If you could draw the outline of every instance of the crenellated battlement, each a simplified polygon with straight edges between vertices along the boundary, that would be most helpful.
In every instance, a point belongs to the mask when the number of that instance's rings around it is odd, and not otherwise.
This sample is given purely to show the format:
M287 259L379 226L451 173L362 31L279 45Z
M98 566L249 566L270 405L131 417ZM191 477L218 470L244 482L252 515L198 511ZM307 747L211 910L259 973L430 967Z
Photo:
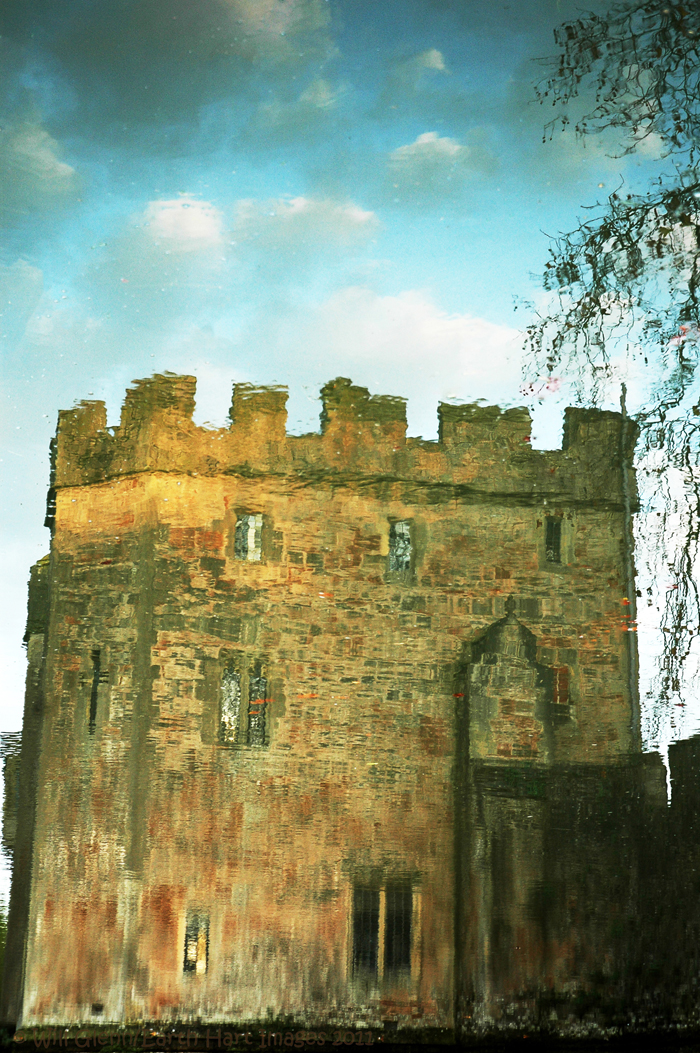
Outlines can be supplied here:
M526 407L502 410L496 406L439 404L439 441L407 437L405 399L374 394L342 377L322 387L321 432L294 437L286 433L286 388L234 384L229 428L203 428L193 424L196 378L166 374L136 381L127 392L118 428L107 428L104 402L84 402L59 414L52 485L56 490L88 485L143 472L168 472L204 476L223 474L293 476L310 484L354 480L409 482L413 486L445 486L457 488L459 499L482 496L538 503L545 499L566 503L594 502L606 507L621 507L623 500L622 464L632 456L637 429L617 413L567 408L563 450L537 451L530 447L531 417Z
M608 896L613 918L672 891L675 872L698 870L700 851L671 859L667 887L653 857L679 840L661 832L656 804L636 818L631 803L653 798L668 812L660 761L652 785L639 767L632 530L634 423L619 414L569 408L562 450L533 451L527 409L440 404L437 441L407 436L406 403L338 378L324 385L319 431L288 436L285 388L235 384L227 425L215 429L194 424L195 377L167 375L136 381L128 390L118 426L108 427L103 402L84 402L61 414L52 448L51 553L32 573L27 639L29 663L17 815L6 999L28 1043L34 1028L139 1027L160 1034L186 1020L199 1029L270 1027L352 1028L359 1045L370 1037L454 1035L455 1019L487 1021L463 1034L483 1037L503 1005L515 1007L503 1026L537 1027L555 1004L573 1019L576 994L603 965L593 1009L610 1004L619 1023L617 976L647 960L654 943L600 924L600 911L570 910ZM547 926L538 906L547 883Z

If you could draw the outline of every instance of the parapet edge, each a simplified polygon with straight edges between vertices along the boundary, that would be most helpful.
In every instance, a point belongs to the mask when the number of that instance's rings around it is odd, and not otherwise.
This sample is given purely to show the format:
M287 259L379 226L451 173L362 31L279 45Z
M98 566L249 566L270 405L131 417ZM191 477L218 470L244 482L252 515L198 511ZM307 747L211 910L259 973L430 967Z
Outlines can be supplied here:
M387 476L408 481L465 484L490 474L489 488L523 492L529 487L543 489L537 475L559 473L556 480L549 479L549 490L572 489L561 470L577 460L600 478L595 490L617 492L622 484L609 478L603 484L600 471L620 469L624 419L620 413L575 407L567 409L563 449L557 452L530 449L531 415L526 407L505 408L477 403L438 404L439 437L436 443L406 436L406 399L377 395L341 376L322 387L321 432L298 436L286 433L288 388L280 385L258 386L247 383L234 383L228 428L210 429L193 424L196 377L166 373L135 381L127 390L118 428L107 428L104 402L86 400L59 414L57 433L52 448L52 490L89 484L149 470L203 474L309 474L349 472L354 475Z

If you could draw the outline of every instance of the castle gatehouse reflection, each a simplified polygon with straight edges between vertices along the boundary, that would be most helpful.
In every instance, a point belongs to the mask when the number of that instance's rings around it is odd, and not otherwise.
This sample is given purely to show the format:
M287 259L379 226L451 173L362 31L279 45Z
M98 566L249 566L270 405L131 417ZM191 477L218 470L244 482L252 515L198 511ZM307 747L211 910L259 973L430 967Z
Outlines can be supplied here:
M657 1023L675 1011L691 1016L698 943L678 910L697 902L693 840L697 812L696 743L671 748L675 793L669 810L661 758L641 753L637 700L630 514L635 507L632 426L617 413L569 409L562 451L532 451L527 411L441 404L439 442L407 438L404 401L377 397L341 378L325 386L321 434L288 436L282 389L235 387L230 429L215 431L193 425L194 379L169 375L139 382L128 392L119 429L107 429L102 403L85 403L61 416L53 453L51 554L32 570L27 636L29 667L21 759L3 1012L23 1029L57 1025L288 1020L303 1025L454 1030L464 1036L533 1025L565 1034Z

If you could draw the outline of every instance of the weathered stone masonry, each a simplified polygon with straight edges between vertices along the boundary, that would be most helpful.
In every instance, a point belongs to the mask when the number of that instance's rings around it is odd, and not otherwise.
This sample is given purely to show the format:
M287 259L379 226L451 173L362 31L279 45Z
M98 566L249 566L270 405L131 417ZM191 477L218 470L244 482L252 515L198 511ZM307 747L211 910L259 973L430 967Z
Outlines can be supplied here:
M539 786L570 766L626 771L640 749L631 681L626 546L631 543L622 476L636 437L616 413L569 409L562 451L533 451L527 411L441 404L439 442L407 438L404 401L377 397L341 378L324 387L321 434L287 436L284 390L236 385L229 429L210 430L193 425L195 378L165 375L138 382L128 391L119 428L107 430L104 405L93 401L61 414L53 452L51 557L34 571L47 596L30 607L28 705L23 746L24 816L16 850L32 868L14 882L3 1014L23 1026L88 1021L283 1019L454 1026L476 1015L497 1019L499 1000L529 999L537 986L564 987L601 951L584 925L576 949L561 931L546 933L531 910L547 862L548 821Z

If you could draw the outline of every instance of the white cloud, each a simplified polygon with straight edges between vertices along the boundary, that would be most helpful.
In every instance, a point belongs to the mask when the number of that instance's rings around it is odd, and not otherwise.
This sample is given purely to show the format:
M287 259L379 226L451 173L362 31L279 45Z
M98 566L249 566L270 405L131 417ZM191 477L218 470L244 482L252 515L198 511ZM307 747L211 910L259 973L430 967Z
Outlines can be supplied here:
M238 200L227 217L211 202L184 195L178 198L152 201L126 224L122 232L106 242L86 274L88 289L98 310L118 311L124 321L127 317L140 326L161 326L165 318L189 315L189 323L201 323L227 313L233 300L258 302L266 289L305 285L313 280L328 283L331 268L348 269L380 225L375 214L354 203L306 197Z
M422 290L408 290L395 295L381 295L368 288L353 286L339 290L315 308L287 313L269 321L263 333L257 332L270 353L295 379L290 396L290 420L305 413L295 389L303 379L316 386L335 375L345 375L377 392L408 397L410 428L413 434L435 434L437 401L453 398L470 402L481 398L504 402L523 402L519 392L522 337L518 331L468 314L450 313L441 308Z
M416 56L415 61L416 65L424 68L437 70L443 72L447 72L447 67L445 63L444 58L441 52L435 48L430 48Z
M224 0L244 33L259 33L271 36L287 35L324 27L329 24L329 16L324 0Z
M207 427L227 427L230 423L229 413L231 405L233 383L245 383L259 384L258 376L250 376L247 372L232 367L230 363L225 365L214 365L207 361L195 359L194 370L191 357L172 371L195 372L197 379L195 410L193 416L195 423Z
M104 323L94 317L76 312L74 308L61 304L55 306L50 296L45 295L39 303L36 310L28 322L25 330L26 346L41 347L52 350L69 349L77 356L81 355L85 348L95 344L95 339L103 331Z
M143 212L132 217L121 233L107 241L85 273L93 303L98 309L130 313L139 326L161 326L163 319L193 308L211 312L214 302L221 302L225 296L224 285L229 278L232 267L229 248L224 244L225 225L221 213L211 202L199 200L188 194L175 199L150 201Z
M437 132L423 132L415 141L404 146L400 146L388 156L395 165L410 165L415 167L430 164L454 164L466 158L469 152L468 147L447 136L439 136Z
M236 205L233 229L235 237L242 243L268 249L275 245L293 247L312 244L329 246L345 245L364 240L373 235L379 224L376 214L352 203L341 203L326 199L316 199L300 196L295 198L260 199L242 199Z
M145 211L142 222L155 239L164 239L172 249L182 251L200 250L218 246L222 240L223 219L220 212L209 202L197 200L187 194L177 199L151 202Z
M314 79L297 97L291 99L277 98L259 105L244 133L246 141L254 147L268 147L271 141L287 142L292 141L298 142L299 136L309 136L326 132L337 120L339 103L348 91L348 86L343 83L334 85L324 77Z
M28 125L14 131L9 131L5 140L8 160L13 159L17 166L35 177L52 183L57 189L61 189L73 180L76 171L69 165L59 159L57 155L58 143L42 128L37 125Z
M445 197L462 190L466 181L478 174L485 175L491 174L496 169L496 159L487 145L483 131L475 129L469 135L470 142L461 143L456 139L431 131L420 134L414 142L399 147L389 154L389 190L409 191L420 196L432 196Z
M363 361L386 363L392 372L399 364L420 367L427 375L449 377L444 381L446 397L451 386L469 384L493 386L494 372L503 367L520 339L518 331L467 314L449 313L437 306L427 293L420 290L408 290L395 295L382 296L367 288L350 287L341 290L329 298L318 311L316 324L332 339L335 354ZM483 393L474 391L474 398Z
M327 109L337 104L339 98L344 92L345 88L334 88L331 83L323 78L318 78L311 83L299 97L299 102L320 109Z
M197 420L223 423L228 410L232 380L246 379L256 383L286 383L289 387L289 428L297 432L317 428L320 407L317 397L324 383L335 376L346 376L376 392L408 398L409 434L436 435L438 402L453 399L467 402L482 399L503 405L527 402L520 393L522 336L517 330L471 315L444 311L425 290L409 289L394 295L382 295L367 287L346 286L315 305L293 306L284 302L257 314L233 339L216 334L207 326L170 339L168 353L162 356L164 367L198 374ZM265 348L264 356L250 355L250 347Z
M312 53L319 59L328 59L336 50L330 31L330 12L327 0L221 0L224 7L228 8L229 24L228 32L222 42L222 48L228 51L233 49L252 58L260 57L275 63L298 63L299 59Z
M435 132L428 132L419 135L413 143L398 148L390 154L391 162L398 164L411 164L422 163L426 161L442 163L453 163L465 153L465 148L456 140L449 137L441 137Z
M435 74L449 74L449 70L441 51L434 47L391 64L382 95L382 102L386 105L396 104L397 106L405 103L407 94L412 95L418 94L434 80Z
M27 122L15 127L6 123L0 131L0 211L10 216L13 212L23 213L34 208L45 208L54 205L77 190L78 181L75 169L59 158L59 144L37 122Z
M396 63L391 70L388 83L389 89L395 92L397 88L401 87L405 90L419 90L424 82L427 73L449 73L443 54L437 48L431 48Z

